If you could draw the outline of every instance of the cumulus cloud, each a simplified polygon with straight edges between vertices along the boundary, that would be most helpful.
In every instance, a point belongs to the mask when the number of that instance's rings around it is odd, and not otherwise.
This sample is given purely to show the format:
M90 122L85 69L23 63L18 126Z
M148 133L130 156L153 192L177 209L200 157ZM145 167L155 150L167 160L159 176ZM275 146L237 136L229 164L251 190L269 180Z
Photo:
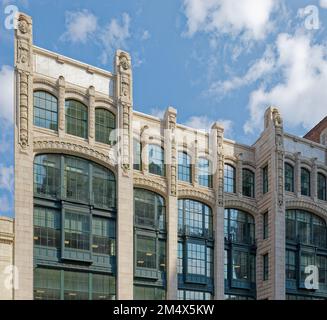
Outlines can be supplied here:
M13 192L14 180L14 171L13 166L5 167L7 166L0 166L0 189L10 192Z
M86 10L74 12L66 12L66 29L65 33L61 36L61 40L70 42L75 43L86 43L94 34L97 29L97 17L90 12Z
M326 8L327 10L327 0L320 0L320 5L322 8Z
M7 65L3 65L0 70L1 95L0 96L0 118L1 118L7 121L11 124L13 123L14 100L14 75L13 68Z
M155 117L162 119L164 118L165 110L158 108L153 108L150 110L150 114Z
M233 122L229 120L221 119L216 121L206 116L192 116L183 124L185 125L192 128L197 129L201 131L209 132L214 122L218 122L219 123L224 127L225 131L225 136L227 137L231 137L232 135L233 126Z
M151 36L150 32L148 30L144 30L141 37L141 40L144 41L148 40Z
M187 34L191 36L198 32L213 32L219 34L226 34L234 36L240 36L246 40L260 40L264 39L273 26L271 19L272 14L279 4L278 0L218 0L184 0L184 10L187 20L188 29Z
M246 133L251 133L261 128L264 111L268 105L275 105L279 107L284 118L289 126L301 126L306 129L309 129L326 116L327 86L327 44L314 44L309 34L302 34L298 33L293 35L283 33L278 36L275 46L276 54L275 67L273 71L281 80L268 86L261 86L251 93L249 103L250 118L245 124L244 129Z
M114 50L126 46L125 42L130 36L130 17L127 13L123 13L121 23L116 19L112 19L110 23L106 26L102 32L100 32L99 38L101 42L104 49L101 56L102 64L106 64L110 55L112 55Z

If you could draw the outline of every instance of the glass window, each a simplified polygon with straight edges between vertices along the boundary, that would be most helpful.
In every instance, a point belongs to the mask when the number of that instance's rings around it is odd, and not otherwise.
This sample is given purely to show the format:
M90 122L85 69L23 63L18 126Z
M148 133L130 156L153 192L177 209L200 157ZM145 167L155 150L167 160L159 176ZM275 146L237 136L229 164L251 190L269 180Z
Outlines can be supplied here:
M302 251L300 257L300 262L301 280L304 282L308 275L305 271L306 267L314 265L316 265L315 262L315 256L313 253L307 252Z
M230 193L235 193L236 191L236 171L234 167L230 165L226 164L225 163L224 170L224 191Z
M88 136L88 114L87 107L81 103L77 101L73 100L68 100L65 102L66 114L66 133L80 137L86 139Z
M159 240L159 269L160 271L165 272L166 270L166 241L164 240Z
M183 290L178 290L178 300L189 300L198 301L211 300L212 298L212 296L210 292L201 291Z
M137 261L136 266L142 268L155 269L157 268L156 257L156 238L155 238L137 235L137 255L136 259Z
M285 163L285 191L292 192L294 192L294 167L287 163Z
M289 280L296 280L296 251L286 250L286 279Z
M316 260L318 269L319 271L319 284L326 288L327 280L327 256L317 256Z
M34 245L37 245L47 247L60 248L60 243L61 239L60 234L61 226L60 211L48 208L40 207L34 207Z
M92 238L93 236L92 247L93 253L105 255L115 256L116 255L115 251L116 247L116 232L115 227L116 229L115 221L109 219L98 217L93 217L92 222Z
M70 157L65 157L65 177L66 197L69 199L87 202L89 201L89 165L87 161L78 158Z
M307 169L303 168L301 168L301 194L305 196L309 196L311 195L310 184L310 173Z
M263 186L263 194L266 194L269 190L269 177L268 166L267 166L262 169Z
M141 148L141 144L137 139L133 139L133 156L134 162L133 166L134 170L142 170L142 159L141 157L142 153Z
M64 274L64 300L89 300L89 274L87 273L75 272L65 271Z
M34 94L34 125L40 127L53 130L58 130L58 102L57 98L50 94L46 92L42 91L35 91Z
M178 274L183 274L184 270L183 265L183 258L184 254L183 249L183 243L179 242L178 242L178 255L177 266Z
M56 269L34 268L34 300L60 300L61 296L60 295L61 289L60 291L61 283L61 271Z
M186 199L178 199L179 215L179 225L178 227L179 231L187 234L193 236L212 237L212 212L210 208L204 204L197 201Z
M156 193L149 191L141 189L134 189L134 202L135 220L135 224L141 226L155 228L157 228L161 230L165 230L165 208L164 199Z
M267 239L269 235L268 232L269 234L269 216L268 212L264 214L263 215L263 239Z
M38 195L48 196L58 198L56 197L60 197L60 157L56 155L40 155L35 157L34 164L34 193Z
M93 167L93 195L94 205L96 206L108 208L115 208L116 196L116 190L115 185L116 187L115 177L113 173L109 170L102 167L94 164Z
M149 157L148 155L149 163L149 171L152 175L153 174L161 176L165 176L165 172L164 155L164 149L157 145L149 145L148 147Z
M254 224L254 219L251 215L236 209L225 209L225 238L237 243L249 244L250 245L255 243Z
M191 159L189 155L188 157L188 154L184 152L179 152L178 155L178 179L181 181L183 181L191 183L192 181L191 176L192 178L192 172Z
M319 173L318 176L318 199L325 201L327 200L326 183L326 178L323 174Z
M66 211L65 214L65 227L64 225L65 233L65 239L64 243L66 248L69 248L81 250L86 250L84 251L90 250L90 220L89 216Z
M134 300L165 300L166 296L165 289L160 287L143 286L139 285L135 285L134 288Z
M207 246L194 243L187 242L187 272L188 274L201 275L206 276L206 247Z
M109 111L105 109L101 108L97 108L95 111L95 141L107 144L112 145L115 143L116 139L115 133L114 131L116 127L115 119L115 115Z
M114 276L99 274L93 274L92 279L92 300L115 300L116 296L116 280Z
M266 253L263 257L263 280L265 281L269 279L269 255L267 254Z
M255 280L254 259L255 259L254 255L250 255L247 251L233 250L232 253L232 276L234 280L241 280L254 282Z
M198 181L199 185L206 187L212 188L212 171L211 162L207 159L203 158L199 158L198 161Z
M243 169L243 194L244 196L254 198L255 196L255 177L254 173L250 170L246 169Z

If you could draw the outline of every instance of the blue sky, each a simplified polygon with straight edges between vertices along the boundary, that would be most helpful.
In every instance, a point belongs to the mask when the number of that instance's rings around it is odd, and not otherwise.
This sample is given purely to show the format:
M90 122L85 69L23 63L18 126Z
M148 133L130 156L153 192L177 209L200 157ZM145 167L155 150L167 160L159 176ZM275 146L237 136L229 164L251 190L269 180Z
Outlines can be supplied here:
M178 122L202 129L208 128L213 121L220 121L226 126L226 137L251 145L256 139L262 129L264 109L269 105L277 105L282 113L287 131L301 136L326 115L327 88L327 0L162 0L76 0L72 1L28 0L0 0L0 78L2 90L0 100L0 215L13 215L13 167L12 94L13 31L5 28L5 8L9 5L14 5L33 17L34 43L39 46L111 71L114 51L119 47L131 53L134 67L134 109L160 116L167 105L178 108Z

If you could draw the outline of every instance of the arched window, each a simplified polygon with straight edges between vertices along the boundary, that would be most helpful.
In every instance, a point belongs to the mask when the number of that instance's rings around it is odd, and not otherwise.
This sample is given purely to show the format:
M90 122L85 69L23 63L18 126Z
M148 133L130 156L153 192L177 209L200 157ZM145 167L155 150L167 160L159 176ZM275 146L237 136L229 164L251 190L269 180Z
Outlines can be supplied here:
M52 154L36 155L34 162L34 263L35 267L34 298L40 300L49 299L115 299L116 232L116 203L115 199L116 191L115 176L110 170L90 161L71 156ZM55 263L57 269L52 269ZM80 272L75 271L78 267Z
M149 145L148 148L149 169L149 173L161 176L165 176L165 172L164 153L164 149L161 147L157 145Z
M288 163L285 163L285 191L292 192L294 192L294 170L293 166Z
M305 196L310 196L311 194L311 183L310 179L311 179L310 175L310 171L304 168L301 168L301 194Z
M151 191L136 188L134 191L134 227L135 237L134 241L135 255L135 269L134 299L146 300L165 299L165 285L158 279L165 278L166 266L166 229L165 206L164 198L157 194Z
M325 201L327 200L326 182L326 176L320 173L318 173L318 177L317 182L318 199Z
M199 185L210 188L212 188L212 171L211 164L209 160L205 158L199 158L198 161L198 181Z
M242 171L243 175L243 194L244 196L254 198L255 196L255 175L251 170L247 169L243 169Z
M228 164L225 164L224 169L224 191L230 193L236 193L236 169L232 166Z
M103 108L96 108L95 113L95 141L111 145L115 144L116 138L113 133L116 127L115 119L115 115L109 111Z
M327 279L326 275L327 271L327 229L325 220L309 212L302 210L286 210L286 292L290 297L301 296L301 300L325 298L327 293ZM318 267L319 275L319 289L313 290L306 289L305 282L308 276L305 269L310 266L314 266Z
M58 130L58 101L56 97L44 91L35 91L34 94L34 125L36 126L45 128L53 130Z
M254 218L248 213L235 209L225 209L225 220L224 224L225 242L225 295L234 295L251 298L255 298L255 284L256 280L255 273L256 250L254 246L255 242L255 231Z
M212 294L213 276L213 221L211 208L200 202L189 199L180 199L178 202L179 215L178 216L178 232L179 236L178 249L178 271L180 279L179 286L179 296L182 300L183 296L188 299L192 297L199 300L210 299ZM198 286L202 284L202 288Z
M142 170L142 149L141 144L138 140L134 138L133 141L133 162L134 160L133 166L134 170Z
M192 173L191 158L187 153L183 152L179 152L178 155L178 179L181 181L183 181L191 183L192 181Z
M81 103L77 101L73 100L66 100L65 105L66 113L65 111L66 117L66 133L80 137L86 139L88 136L88 114L87 107Z

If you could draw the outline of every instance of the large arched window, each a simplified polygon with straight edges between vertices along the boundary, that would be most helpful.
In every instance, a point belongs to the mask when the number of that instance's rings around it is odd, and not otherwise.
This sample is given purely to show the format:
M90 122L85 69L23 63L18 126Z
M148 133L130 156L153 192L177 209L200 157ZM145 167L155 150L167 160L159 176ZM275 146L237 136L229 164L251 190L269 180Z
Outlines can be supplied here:
M180 299L189 299L193 298L198 300L211 299L213 288L213 226L212 211L210 207L200 202L189 199L180 199L178 202L179 213L178 218L178 232L179 236L178 249L178 272L179 282L178 295Z
M134 249L135 247L134 299L141 300L146 300L165 299L165 291L166 285L164 280L166 271L166 229L165 206L165 201L163 197L151 191L135 188L134 191Z
M232 166L228 164L225 164L224 169L224 191L230 193L235 193L236 191L236 169Z
M40 127L53 130L58 130L58 101L56 97L44 91L34 91L34 125Z
M286 291L290 299L297 296L300 300L326 298L327 294L327 229L325 220L309 212L302 210L286 210ZM318 267L319 277L319 289L310 290L306 288L305 281L308 276L305 269L310 266L314 266Z
M39 299L115 299L116 236L116 184L114 174L109 170L93 162L71 156L53 154L37 155L34 161L34 263L35 267L34 298Z
M292 192L294 192L294 167L288 163L285 163L285 191Z
M81 103L77 101L73 100L66 100L65 104L66 124L66 133L80 137L86 139L88 136L88 114L87 107Z
M311 183L310 179L311 179L310 171L304 168L301 168L301 194L305 196L310 196L311 194Z
M149 171L150 173L161 176L165 176L165 172L164 153L164 149L161 147L157 145L149 145L148 147L148 151Z
M320 173L318 173L317 181L317 185L318 199L321 200L326 201L327 199L327 187L326 177L324 174Z
M242 181L243 187L242 185L243 190L243 194L244 196L254 198L255 196L255 175L251 170L247 169L243 169L242 171L243 175L242 174L243 179L243 183Z
M199 158L198 161L198 181L199 185L206 187L212 188L212 169L211 164L209 160L205 158Z
M255 298L255 260L256 256L255 239L255 229L254 218L248 213L235 209L225 209L225 220L224 224L225 242L225 294L228 295L235 295L240 298Z
M96 108L95 111L95 140L98 142L104 143L106 144L113 145L116 139L116 138L113 133L116 127L115 116L114 114L107 110L103 108Z
M178 179L181 181L183 181L191 183L192 181L192 174L191 157L185 152L179 152L178 155Z

